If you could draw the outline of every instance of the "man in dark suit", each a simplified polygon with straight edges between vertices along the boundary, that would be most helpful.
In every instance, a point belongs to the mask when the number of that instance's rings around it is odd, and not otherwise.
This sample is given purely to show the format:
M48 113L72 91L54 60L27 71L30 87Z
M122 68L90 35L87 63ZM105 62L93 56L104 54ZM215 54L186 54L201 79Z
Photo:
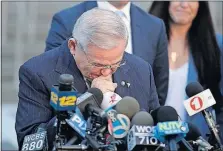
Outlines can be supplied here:
M58 83L59 76L64 73L73 75L74 79L74 86L80 94L87 91L87 88L92 87L98 88L104 93L110 91L114 92L114 91L122 97L127 96L131 96L137 99L141 108L150 111L159 107L159 103L155 85L151 66L139 57L126 53L125 50L128 38L128 33L125 25L118 15L110 11L99 9L93 9L86 12L79 18L74 27L73 37L68 40L68 46L66 42L60 46L51 51L46 52L29 60L20 67L19 74L20 85L19 86L19 101L16 118L16 129L19 146L21 148L24 137L29 134L34 133L39 126L47 129L49 147L52 148L52 144L55 137L55 131L53 127L56 118L49 103L50 97L50 89L53 85ZM124 81L128 82L131 85L127 86L120 84ZM94 16L94 20L90 19ZM86 84L90 81L90 85Z
M127 47L125 51L140 57L151 65L154 73L155 82L157 89L159 99L161 105L164 105L166 99L168 87L168 79L169 75L168 60L167 43L168 45L165 28L163 21L153 16L148 14L138 7L127 0L122 1L108 2L84 2L70 8L61 11L55 14L53 18L50 30L48 36L46 40L46 45L45 52L59 46L67 39L69 39L72 35L73 26L81 14L93 8L98 7L103 9L110 10L116 12L121 16L124 21L126 25L128 30L129 36Z

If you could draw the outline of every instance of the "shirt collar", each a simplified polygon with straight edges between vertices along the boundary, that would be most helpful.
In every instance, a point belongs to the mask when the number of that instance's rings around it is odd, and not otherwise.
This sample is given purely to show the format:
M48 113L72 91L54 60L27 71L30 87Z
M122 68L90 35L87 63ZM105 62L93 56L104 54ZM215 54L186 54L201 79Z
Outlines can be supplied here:
M129 22L130 20L130 4L132 3L129 2L120 10L115 7L108 2L106 1L97 1L97 4L99 8L109 10L114 12L118 11L122 11L125 15L128 20Z

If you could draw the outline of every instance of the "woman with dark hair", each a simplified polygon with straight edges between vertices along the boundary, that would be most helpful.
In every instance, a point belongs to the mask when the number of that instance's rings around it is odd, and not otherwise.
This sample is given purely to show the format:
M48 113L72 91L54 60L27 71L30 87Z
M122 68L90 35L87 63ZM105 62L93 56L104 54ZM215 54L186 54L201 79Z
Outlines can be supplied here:
M221 78L220 63L221 48L223 44L221 35L216 36L213 25L208 2L204 1L193 1L195 2L177 1L172 2L166 1L154 1L150 9L149 13L163 19L165 24L169 42L168 46L169 62L169 86L168 93L165 105L173 106L177 111L181 119L188 121L198 126L204 137L210 132L203 116L199 114L189 117L184 108L183 104L183 100L187 99L185 92L185 88L188 83L196 81L199 81L204 88L209 88L211 91L216 101L216 105L214 107L216 114L219 116L223 105L222 95L219 88L223 87L220 83Z

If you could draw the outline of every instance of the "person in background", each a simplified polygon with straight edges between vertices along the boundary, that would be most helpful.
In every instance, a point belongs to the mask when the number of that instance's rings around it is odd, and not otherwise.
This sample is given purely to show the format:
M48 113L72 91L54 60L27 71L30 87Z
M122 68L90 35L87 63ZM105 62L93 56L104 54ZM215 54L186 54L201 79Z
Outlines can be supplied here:
M50 104L50 94L52 85L58 84L58 80L61 74L71 74L74 78L73 85L79 93L83 94L85 92L91 87L100 89L103 93L108 92L114 92L120 95L121 97L128 96L134 97L139 103L141 109L144 109L149 112L159 107L159 102L157 94L151 66L145 61L137 56L126 53L125 49L127 45L128 37L127 29L123 21L118 15L111 11L95 8L83 13L74 26L73 35L68 42L61 45L53 50L44 53L29 60L20 67L19 74L19 78L20 82L19 87L19 101L16 116L16 121L15 125L19 147L21 151L24 136L35 133L38 127L40 127L47 130L47 137L50 149L52 149L56 133L54 126L56 118L55 114ZM67 130L68 141L72 137L74 130ZM131 84L130 86L122 85L123 80Z
M162 20L158 18L148 14L144 11L132 3L128 0L122 0L118 1L89 1L83 2L70 8L65 9L55 14L53 17L51 25L46 41L46 45L45 52L59 46L68 39L72 36L73 27L78 18L85 12L91 9L96 7L112 11L118 14L123 20L128 30L129 36L127 46L125 51L129 53L140 57L150 64L152 66L155 80L156 87L161 106L164 105L166 99L168 84L168 78L169 74L167 46L168 42L167 40L165 26Z
M177 111L181 119L190 121L198 126L206 139L206 133L210 133L207 125L202 115L201 114L197 114L191 117L189 117L184 108L183 104L183 100L187 99L185 88L190 82L199 81L204 88L209 88L211 91L216 101L214 108L217 115L218 123L223 124L222 116L219 115L223 113L223 103L222 96L220 92L220 87L223 87L220 83L221 76L220 69L220 50L223 44L221 35L215 33L209 8L208 2L204 1L189 2L185 1L177 1L171 2L165 1L154 1L149 11L149 13L163 19L166 27L169 43L168 44L169 66L169 85L167 97L165 104L166 105L174 107Z

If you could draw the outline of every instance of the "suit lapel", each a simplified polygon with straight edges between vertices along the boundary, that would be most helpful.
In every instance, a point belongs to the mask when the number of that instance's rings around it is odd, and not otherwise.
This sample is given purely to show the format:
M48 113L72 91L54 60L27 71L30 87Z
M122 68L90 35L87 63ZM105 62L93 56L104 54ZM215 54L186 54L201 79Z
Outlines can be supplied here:
M73 75L74 79L74 83L73 85L77 90L79 93L83 93L86 92L87 88L86 84L81 73L77 67L75 62L73 56L70 54L69 49L67 45L67 41L63 43L60 48L61 54L58 59L57 64L55 70L57 72L60 74L69 74Z
M129 74L128 74L130 67L127 62L125 65L120 67L115 73L113 76L113 79L115 83L117 83L118 86L117 87L115 91L118 94L122 97L127 96L131 95L130 94L131 86L130 84L130 87L127 87L126 83L125 85L122 85L122 82L129 83L131 84L133 82L129 81L131 80ZM126 60L126 52L123 58Z

